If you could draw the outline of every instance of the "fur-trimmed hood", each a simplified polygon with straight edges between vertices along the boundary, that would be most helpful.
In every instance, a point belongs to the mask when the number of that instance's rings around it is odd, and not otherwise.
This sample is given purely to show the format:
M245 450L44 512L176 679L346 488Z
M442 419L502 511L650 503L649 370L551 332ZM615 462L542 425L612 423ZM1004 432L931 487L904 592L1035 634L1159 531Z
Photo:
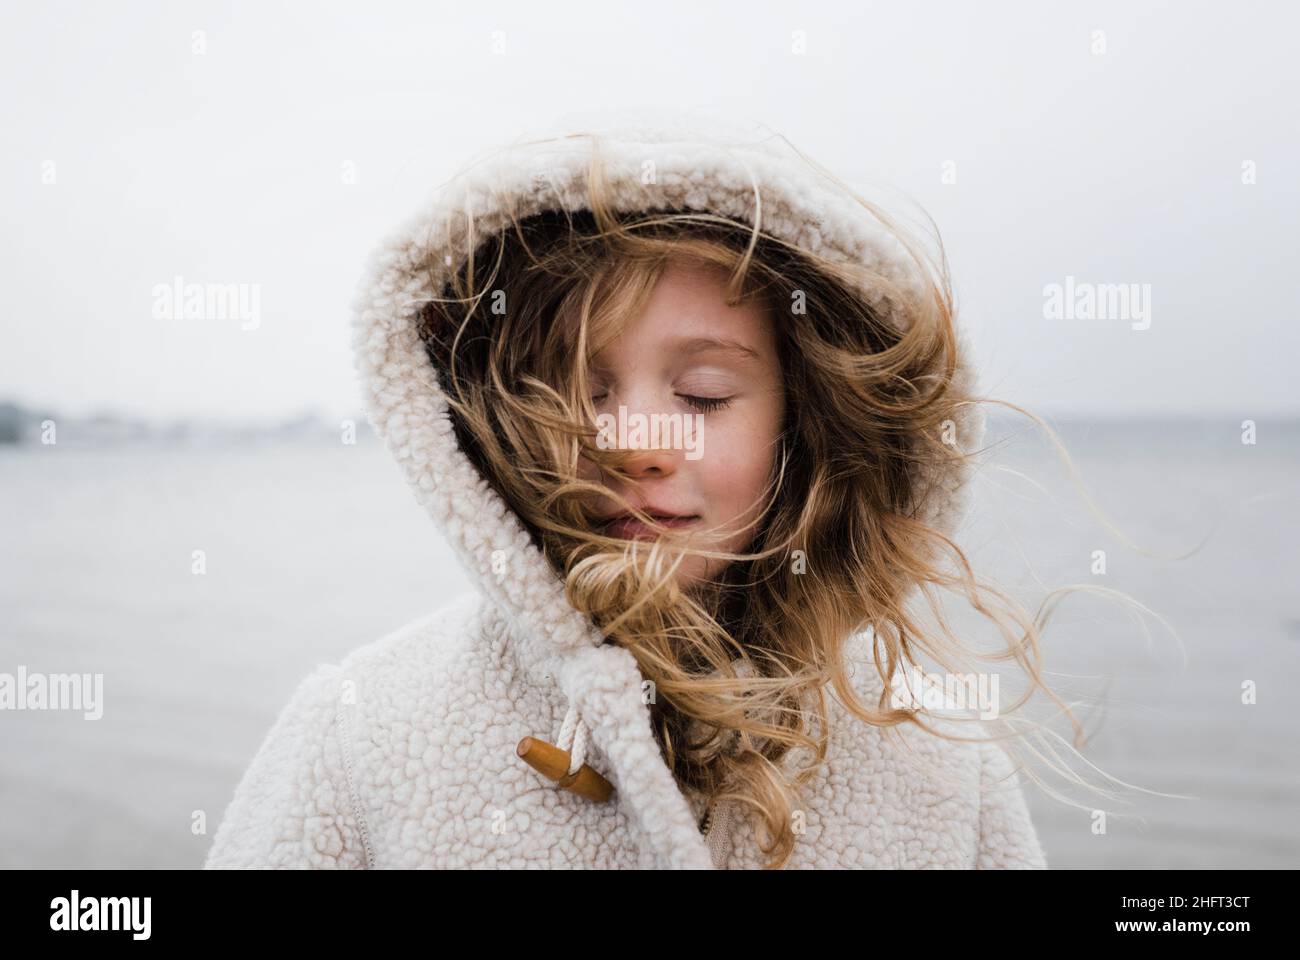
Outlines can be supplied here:
M412 491L450 544L481 596L402 630L317 676L294 697L337 721L331 734L338 790L351 798L326 841L368 866L376 860L376 818L394 814L385 798L366 794L353 765L376 764L368 776L388 791L428 791L429 803L455 804L443 795L446 777L464 778L464 795L498 797L509 787L511 809L525 791L553 787L521 761L486 753L498 722L506 727L493 751L529 733L571 750L574 770L585 760L614 785L617 809L636 829L626 864L706 868L727 862L728 849L700 836L698 817L659 755L640 693L641 676L629 651L602 642L598 630L567 602L562 583L521 522L458 446L446 399L417 328L419 310L466 261L470 236L476 244L508 225L511 205L521 217L551 209L583 210L595 134L618 212L676 207L711 211L752 223L812 253L871 265L898 284L914 284L914 268L896 240L776 132L699 115L641 116L559 124L482 155L466 167L375 251L355 300L354 355L369 419L402 469ZM857 784L838 791L821 780L829 833L807 862L819 865L1043 865L1019 793L996 807L966 796L955 826L920 809L923 786L878 779L913 776L885 750L876 733L851 734L841 714L843 760L835 776ZM389 732L393 705L338 706L332 687L350 674L377 688L380 662L396 682L416 683L411 671L488 671L489 676L419 678L411 709L440 711L428 725L409 788L387 786L402 765ZM429 848L409 816L387 828L406 865L524 864L527 852L497 859L498 842L459 837L480 853L438 857L458 845L447 825ZM915 477L923 491L917 515L945 532L954 532L966 508L964 461ZM985 747L959 758L931 737L917 741L936 763L967 770L976 786L1008 766ZM608 850L580 849L562 863L618 862L606 833L618 825L594 812L590 824ZM955 433L967 451L980 444L985 426L977 405L962 406ZM457 756L508 781L475 788L448 756L453 744L462 745ZM891 826L856 808L857 800L907 806ZM442 636L462 629L491 639L479 653ZM959 334L958 381L969 390L972 377L965 339ZM537 700L531 709L484 692L500 687ZM463 683L473 686L472 710L446 689ZM214 852L210 865L231 865L240 858ZM470 725L464 740L439 723ZM548 807L529 807L528 820L546 819ZM550 714L550 691L562 695L558 714ZM590 803L566 794L550 803ZM738 850L731 865L754 863ZM753 836L738 824L737 843ZM1007 835L990 843L989 828Z

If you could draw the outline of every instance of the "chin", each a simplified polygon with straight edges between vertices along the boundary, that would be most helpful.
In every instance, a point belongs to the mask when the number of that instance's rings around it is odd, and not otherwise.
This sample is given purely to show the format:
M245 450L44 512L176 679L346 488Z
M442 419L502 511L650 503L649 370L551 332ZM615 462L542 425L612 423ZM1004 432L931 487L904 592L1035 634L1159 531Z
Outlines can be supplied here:
M686 590L700 587L711 577L716 575L717 571L709 569L709 561L705 558L693 558L684 561L682 567L676 572L676 582L681 589Z

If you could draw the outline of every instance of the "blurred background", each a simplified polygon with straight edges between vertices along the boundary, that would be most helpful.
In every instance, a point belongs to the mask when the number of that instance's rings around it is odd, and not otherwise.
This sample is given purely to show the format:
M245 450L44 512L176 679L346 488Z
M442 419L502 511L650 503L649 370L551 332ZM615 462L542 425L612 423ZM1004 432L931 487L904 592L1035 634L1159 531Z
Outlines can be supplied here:
M1106 3L1051 10L1028 3L733 4L647 6L488 4L50 4L11 10L0 44L0 193L5 290L0 352L0 673L102 673L103 718L66 711L0 711L0 867L195 867L259 742L302 676L468 590L468 582L363 418L350 355L350 304L368 251L472 155L565 115L597 110L702 109L762 122L914 224L937 223L986 393L1048 418L1074 459L1082 490L1038 429L1007 411L995 415L962 541L974 565L1034 610L1051 589L1077 583L1126 593L1153 611L1143 620L1107 596L1075 594L1059 606L1045 635L1049 681L1079 706L1091 763L1150 794L1134 794L1099 836L1088 813L1027 790L1051 867L1294 867L1300 864L1300 738L1288 699L1300 674L1297 473L1300 463L1299 337L1292 298L1300 131L1286 117L1300 76L1290 45L1300 19L1286 4ZM257 310L224 320L159 317L160 289L179 283L237 285ZM1053 311L1052 291L1117 284L1134 292L1127 312ZM954 608L956 622L977 637L989 628ZM207 834L191 831L195 810L207 814Z

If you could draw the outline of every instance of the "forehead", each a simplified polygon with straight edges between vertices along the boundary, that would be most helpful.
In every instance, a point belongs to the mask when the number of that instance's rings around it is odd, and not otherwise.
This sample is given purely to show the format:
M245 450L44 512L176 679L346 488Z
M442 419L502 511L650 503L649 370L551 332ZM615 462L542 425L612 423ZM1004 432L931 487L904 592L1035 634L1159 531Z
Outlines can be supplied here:
M712 265L673 261L666 266L639 315L629 318L620 336L606 351L632 354L649 349L667 349L693 356L709 356L741 362L760 361L774 357L775 337L772 319L762 303L754 301L733 305L726 303L728 271Z

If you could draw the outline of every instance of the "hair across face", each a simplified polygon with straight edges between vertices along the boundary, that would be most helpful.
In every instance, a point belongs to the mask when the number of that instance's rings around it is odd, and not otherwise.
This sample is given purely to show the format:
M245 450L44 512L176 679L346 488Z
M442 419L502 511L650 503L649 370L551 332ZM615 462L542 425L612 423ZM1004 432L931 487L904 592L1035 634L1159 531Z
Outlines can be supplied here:
M665 265L641 311L625 324L620 335L591 358L593 399L598 424L606 426L604 447L628 451L617 475L603 474L598 465L584 457L579 463L579 477L605 486L610 494L595 497L594 512L603 529L612 536L649 538L658 535L657 529L634 518L622 504L629 503L686 536L725 552L741 552L750 544L761 521L780 446L785 410L783 371L774 319L761 301L732 305L726 300L726 272L714 265L676 259ZM716 575L723 562L688 554L676 572L678 583L688 586Z

